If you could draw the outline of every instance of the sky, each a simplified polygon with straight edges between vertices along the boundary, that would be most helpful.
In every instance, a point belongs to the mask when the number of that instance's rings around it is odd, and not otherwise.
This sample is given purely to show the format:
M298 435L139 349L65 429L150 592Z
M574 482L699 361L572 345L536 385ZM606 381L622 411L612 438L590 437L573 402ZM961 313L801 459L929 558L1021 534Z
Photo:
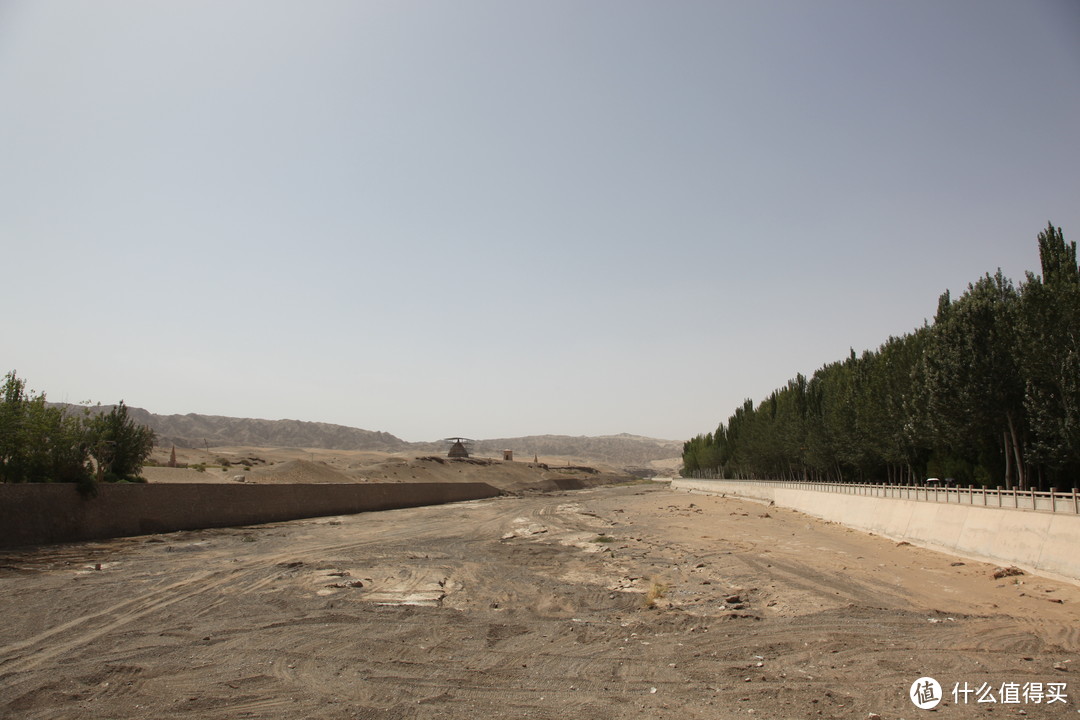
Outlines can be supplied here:
M747 398L759 401L789 379L912 330L934 315L938 297L999 268L1016 282L1038 267L1036 235L1052 221L1070 241L1080 238L1080 5L1072 0L814 0L520 0L283 1L277 0L0 0L0 372L14 371L53 401L125 402L163 415L192 413L327 422L392 433L406 440L629 433L678 440L713 430Z

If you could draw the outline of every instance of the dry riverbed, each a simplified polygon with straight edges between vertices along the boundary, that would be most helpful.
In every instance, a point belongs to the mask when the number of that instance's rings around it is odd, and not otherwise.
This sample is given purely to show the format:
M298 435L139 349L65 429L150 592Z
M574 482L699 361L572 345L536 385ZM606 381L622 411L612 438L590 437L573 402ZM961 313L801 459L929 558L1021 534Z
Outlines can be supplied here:
M923 714L908 698L909 685L920 676L934 676L945 688L937 718L1075 717L1080 706L1080 587L1027 575L995 579L989 566L859 533L790 511L733 499L673 493L664 486L638 485L519 497L232 529L198 531L0 553L0 718L577 718L860 718L913 718ZM963 684L1066 684L1067 703L956 703L951 690Z

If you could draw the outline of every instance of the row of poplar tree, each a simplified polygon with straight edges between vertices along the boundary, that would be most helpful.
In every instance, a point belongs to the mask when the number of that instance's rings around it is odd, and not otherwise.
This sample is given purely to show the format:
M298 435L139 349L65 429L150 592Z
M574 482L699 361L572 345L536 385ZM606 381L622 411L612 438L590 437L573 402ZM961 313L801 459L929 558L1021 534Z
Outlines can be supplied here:
M943 293L933 322L900 337L892 337L879 348L826 365L807 378L799 374L756 406L750 399L714 432L698 436L684 443L683 475L837 481L916 483L930 476L955 479L958 483L1025 489L1074 488L1080 478L1080 277L1075 242L1066 244L1062 231L1051 224L1038 237L1042 275L1029 272L1018 288L999 271L975 281L958 299Z
M5 376L0 399L0 482L77 482L84 489L93 489L95 481L139 481L143 465L153 449L154 431L131 420L123 401L106 412L85 407L49 405L43 393L27 393L25 381L13 371Z

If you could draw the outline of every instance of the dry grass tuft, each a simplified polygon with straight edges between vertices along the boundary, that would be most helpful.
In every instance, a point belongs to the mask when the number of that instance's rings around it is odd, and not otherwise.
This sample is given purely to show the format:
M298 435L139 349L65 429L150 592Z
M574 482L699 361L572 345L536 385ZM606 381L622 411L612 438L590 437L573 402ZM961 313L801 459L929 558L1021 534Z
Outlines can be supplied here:
M657 601L664 598L670 586L665 583L653 580L650 584L649 590L645 593L645 607L651 609L656 607Z

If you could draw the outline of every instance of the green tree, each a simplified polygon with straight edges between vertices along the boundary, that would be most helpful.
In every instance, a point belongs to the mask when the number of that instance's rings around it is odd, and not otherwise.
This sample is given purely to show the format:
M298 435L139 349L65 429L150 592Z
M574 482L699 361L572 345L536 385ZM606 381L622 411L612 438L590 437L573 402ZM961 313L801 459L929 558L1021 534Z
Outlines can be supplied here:
M15 370L6 374L0 400L0 482L23 482L25 474L22 442L25 404L27 399L25 392L25 382L16 376Z
M5 376L0 405L0 482L87 482L90 477L85 425L77 414L67 414L60 408L47 405L45 394L26 393L25 382L12 371Z
M90 451L97 463L99 480L118 481L122 480L133 481L140 480L143 465L152 452L155 435L150 428L137 424L129 418L126 405L121 401L107 413L98 414L89 421L89 441Z
M0 478L5 482L29 482L40 477L46 459L41 440L48 432L44 426L41 409L44 405L44 396L34 396L26 392L26 383L12 371L6 375L3 390L3 402L0 408Z
M872 350L821 367L808 380L800 375L756 405L749 399L714 433L693 439L685 448L689 467L717 467L729 477L804 477L817 480L873 479L916 480L927 473L948 475L967 482L1003 482L1007 487L1074 483L1080 472L1080 274L1076 243L1066 243L1061 229L1050 224L1038 237L1042 276L1030 273L1018 290L1000 271L983 276L955 301L948 291L941 295L934 322Z
M153 448L154 436L152 430L132 422L123 401L109 411L92 417L87 409L77 412L48 404L44 394L27 393L25 382L13 371L6 375L0 393L0 482L78 482L84 490L92 491L94 478L90 457L97 463L98 480L137 480Z
M1050 473L1059 475L1066 470L1080 471L1080 275L1075 242L1066 244L1061 229L1050 226L1038 236L1042 277L1028 273L1027 280L1021 290L1021 306L1018 323L1020 359L1025 379L1024 402L1032 434L1030 453L1032 460L1046 466Z
M995 275L986 275L973 285L957 301L941 303L925 356L929 410L938 445L979 460L987 469L1003 475L1007 486L1027 487L1024 458L1025 413L1024 408L1024 384L1018 360L1017 327L1019 296L1012 284L999 270Z

